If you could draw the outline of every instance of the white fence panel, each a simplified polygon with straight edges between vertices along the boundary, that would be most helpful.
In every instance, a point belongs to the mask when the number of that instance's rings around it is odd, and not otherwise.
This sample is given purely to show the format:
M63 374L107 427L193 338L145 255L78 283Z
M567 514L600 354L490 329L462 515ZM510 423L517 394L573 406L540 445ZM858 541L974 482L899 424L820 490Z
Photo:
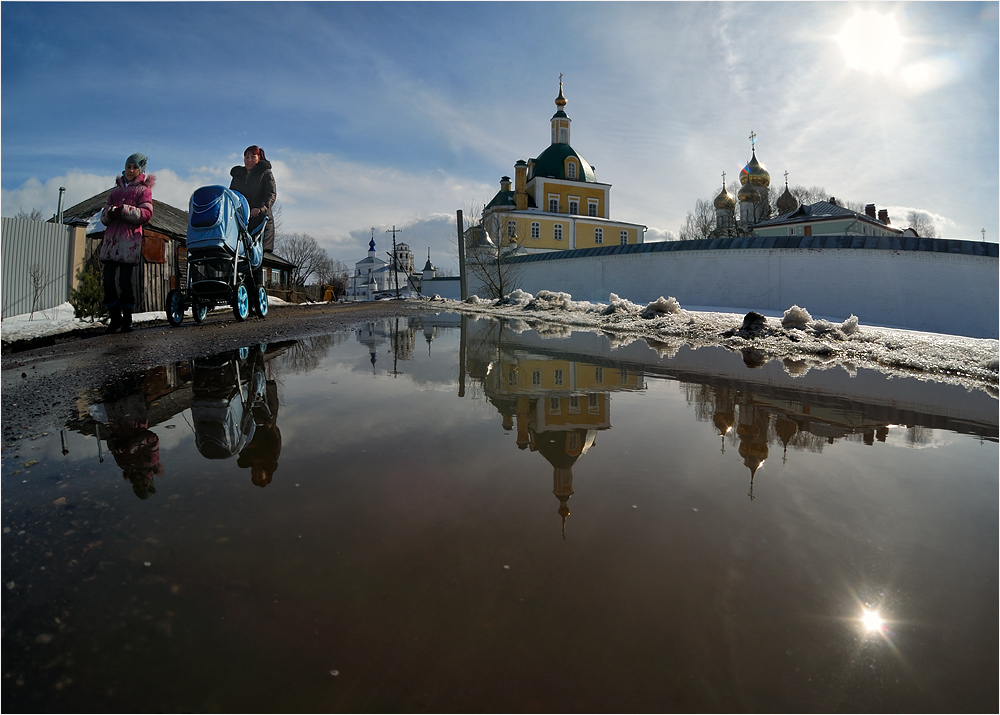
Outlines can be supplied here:
M0 261L2 265L2 316L6 317L41 311L68 302L72 280L72 226L21 219L1 218L0 223Z

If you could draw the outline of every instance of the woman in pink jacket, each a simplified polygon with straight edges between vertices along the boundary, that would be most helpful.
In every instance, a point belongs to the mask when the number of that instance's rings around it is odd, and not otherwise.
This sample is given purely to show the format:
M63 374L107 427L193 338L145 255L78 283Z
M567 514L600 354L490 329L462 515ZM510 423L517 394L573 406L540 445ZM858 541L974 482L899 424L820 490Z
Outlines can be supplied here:
M140 153L134 153L126 160L124 173L118 177L103 209L101 219L106 228L100 254L104 269L105 302L111 319L105 332L113 333L120 328L123 333L132 330L132 313L135 301L132 285L133 268L140 263L143 236L142 225L149 221L153 213L152 188L155 183L155 176L144 174L148 158Z

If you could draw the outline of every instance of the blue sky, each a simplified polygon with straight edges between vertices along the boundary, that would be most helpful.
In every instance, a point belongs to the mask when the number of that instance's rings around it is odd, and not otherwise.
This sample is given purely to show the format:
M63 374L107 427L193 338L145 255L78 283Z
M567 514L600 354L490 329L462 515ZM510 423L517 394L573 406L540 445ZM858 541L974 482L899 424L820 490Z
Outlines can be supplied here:
M422 265L428 249L439 267L455 268L455 212L489 201L517 160L534 158L547 147L559 75L563 73L574 148L596 167L597 180L611 184L611 217L648 226L647 241L677 233L695 202L718 194L723 170L733 180L749 157L749 133L757 133L757 156L779 186L786 170L792 185L821 186L838 198L886 207L897 226L912 208L930 213L945 237L998 240L998 95L998 3L705 2L401 3L26 3L0 2L2 122L0 177L3 216L34 208L54 214L60 185L67 187L67 206L107 189L131 152L144 151L157 178L155 198L183 209L197 186L223 182L249 143L263 146L275 167L283 231L308 233L349 266L364 256L373 226L380 256L392 242L385 231L395 225Z

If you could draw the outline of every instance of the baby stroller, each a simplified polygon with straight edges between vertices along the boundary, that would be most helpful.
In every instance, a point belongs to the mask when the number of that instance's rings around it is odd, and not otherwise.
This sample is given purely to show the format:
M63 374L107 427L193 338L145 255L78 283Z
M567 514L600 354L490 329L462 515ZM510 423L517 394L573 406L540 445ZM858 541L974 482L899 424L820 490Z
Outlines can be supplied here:
M230 304L237 321L246 321L251 310L263 319L268 312L268 297L265 287L257 283L253 272L260 267L263 257L262 238L266 219L251 233L248 228L250 213L248 202L242 194L218 185L198 188L190 198L187 237L187 264L186 289L173 289L167 295L166 312L169 325L179 326L188 307L196 323L203 322L209 309L219 305Z
M264 347L253 346L209 357L193 359L191 363L193 377L192 386L191 413L194 426L196 448L207 459L227 459L241 452L253 438L256 426L254 411L265 405L266 382L262 354Z

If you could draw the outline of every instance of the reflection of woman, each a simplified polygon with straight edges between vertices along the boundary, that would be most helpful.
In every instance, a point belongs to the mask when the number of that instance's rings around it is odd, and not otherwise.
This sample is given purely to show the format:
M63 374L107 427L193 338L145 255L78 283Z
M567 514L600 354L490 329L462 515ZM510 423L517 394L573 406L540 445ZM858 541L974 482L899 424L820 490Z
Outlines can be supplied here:
M118 465L123 471L124 478L132 483L134 493L141 499L146 499L156 492L153 477L163 473L163 468L159 458L158 436L148 428L145 399L140 392L136 391L128 395L105 403L110 433L107 441L108 447Z
M281 435L276 423L278 408L277 384L273 379L266 382L266 406L253 410L257 426L252 440L241 452L238 458L238 467L250 469L252 483L263 488L269 484L277 467L281 448Z

